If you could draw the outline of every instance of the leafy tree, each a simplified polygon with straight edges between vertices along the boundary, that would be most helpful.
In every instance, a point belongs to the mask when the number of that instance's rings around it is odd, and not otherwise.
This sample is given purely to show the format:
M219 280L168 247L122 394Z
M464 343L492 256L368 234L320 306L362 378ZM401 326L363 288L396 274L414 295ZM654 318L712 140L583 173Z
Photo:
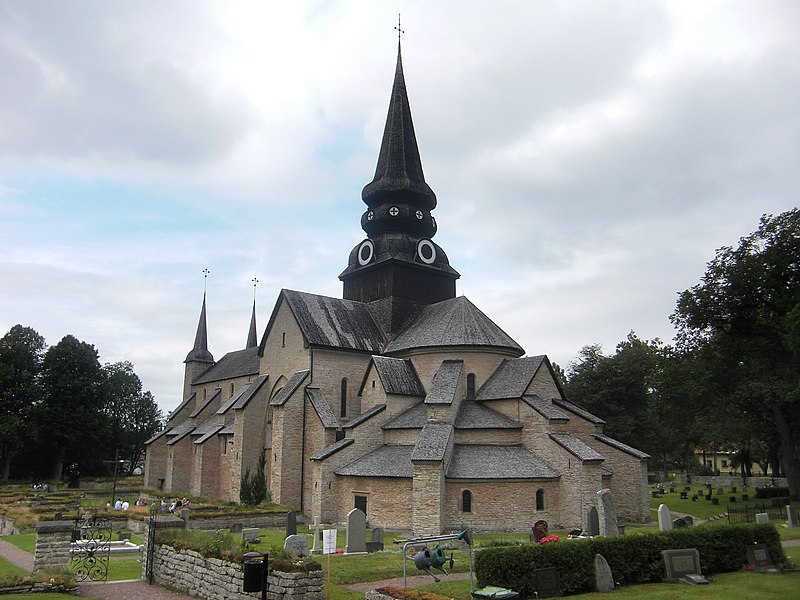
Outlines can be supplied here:
M104 379L102 386L104 405L103 411L108 425L108 441L105 445L110 452L109 456L114 455L114 449L119 449L120 455L128 464L128 474L132 473L145 450L145 442L162 427L162 414L150 392L142 390L142 382L135 372L131 363L127 361L105 364L102 368Z
M740 239L738 246L719 248L699 284L681 293L671 321L678 327L678 347L696 355L708 374L703 387L707 395L707 412L716 423L734 425L749 439L776 446L793 497L800 497L800 467L795 440L800 422L800 210L794 209L776 217L764 215L756 231Z
M18 324L12 327L0 340L0 455L2 459L0 470L0 479L8 481L12 460L22 444L29 421L31 409L40 400L39 373L42 359L46 346L44 338L33 329Z
M73 336L67 335L57 344L48 349L42 361L42 375L43 399L36 412L37 419L50 451L51 463L50 478L61 479L67 459L73 462L80 458L102 455L109 449L103 447L105 424L102 411L103 405L102 383L104 378L94 346L78 340Z

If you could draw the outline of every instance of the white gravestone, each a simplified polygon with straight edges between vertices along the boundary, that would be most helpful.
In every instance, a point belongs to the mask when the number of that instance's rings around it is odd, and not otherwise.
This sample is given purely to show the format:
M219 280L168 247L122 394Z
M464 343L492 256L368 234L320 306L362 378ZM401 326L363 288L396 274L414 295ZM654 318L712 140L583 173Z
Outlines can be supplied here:
M670 509L666 505L662 503L658 509L658 519L659 531L663 532L671 530L673 527L672 518Z

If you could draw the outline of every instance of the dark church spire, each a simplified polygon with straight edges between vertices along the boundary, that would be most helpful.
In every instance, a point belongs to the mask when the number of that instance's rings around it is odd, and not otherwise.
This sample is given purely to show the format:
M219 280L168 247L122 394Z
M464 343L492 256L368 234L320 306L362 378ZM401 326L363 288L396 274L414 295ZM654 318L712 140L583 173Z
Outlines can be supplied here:
M195 362L214 363L213 355L208 351L208 339L206 319L206 295L204 291L201 313L199 320L193 349L188 354L184 362Z
M251 318L248 336L247 341L246 348L250 348L254 347L258 345L257 337L256 316L256 305L254 299Z

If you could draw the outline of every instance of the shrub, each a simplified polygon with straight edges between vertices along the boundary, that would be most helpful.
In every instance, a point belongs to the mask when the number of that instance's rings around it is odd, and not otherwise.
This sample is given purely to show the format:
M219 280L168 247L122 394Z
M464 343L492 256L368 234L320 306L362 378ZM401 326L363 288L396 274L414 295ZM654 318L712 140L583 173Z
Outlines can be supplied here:
M266 449L262 449L259 459L258 466L255 474L251 475L249 467L247 468L241 481L240 490L240 501L242 504L255 506L266 500L271 502L271 494L268 492L265 473L266 459Z
M517 547L500 547L483 549L476 554L475 571L479 586L494 585L516 590L523 597L534 597L533 570L547 567L558 567L562 592L566 594L584 593L594 590L594 556L598 553L605 557L616 581L623 585L662 581L663 575L662 549L695 548L699 551L702 571L706 574L738 570L746 561L746 546L755 543L765 543L774 562L783 563L785 559L777 531L772 525L734 525L717 527L697 527L660 533L585 540L571 540L565 543L535 544Z

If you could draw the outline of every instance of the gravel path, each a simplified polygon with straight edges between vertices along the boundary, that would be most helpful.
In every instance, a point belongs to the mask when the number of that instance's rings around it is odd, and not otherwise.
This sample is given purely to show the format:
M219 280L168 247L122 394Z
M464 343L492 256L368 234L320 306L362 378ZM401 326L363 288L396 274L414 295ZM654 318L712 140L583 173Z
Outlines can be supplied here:
M34 558L33 554L22 550L10 543L0 538L0 556L1 556L13 564L24 569L29 572L33 570Z
M83 597L96 598L103 600L189 600L191 596L170 591L157 585L150 585L142 580L134 580L130 581L101 583L81 583L79 596Z

